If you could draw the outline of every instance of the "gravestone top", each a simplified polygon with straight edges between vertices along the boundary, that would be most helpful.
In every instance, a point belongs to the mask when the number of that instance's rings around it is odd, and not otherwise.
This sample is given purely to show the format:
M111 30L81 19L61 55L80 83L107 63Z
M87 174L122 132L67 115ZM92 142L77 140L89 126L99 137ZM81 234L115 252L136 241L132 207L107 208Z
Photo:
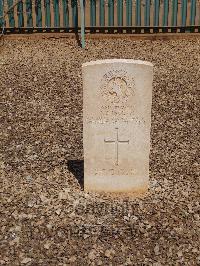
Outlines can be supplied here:
M139 60L129 59L106 59L102 60L99 60L87 62L82 64L82 67L90 66L94 65L114 63L131 63L131 64L133 63L138 64L145 65L153 67L153 64L151 62Z
M151 105L152 91L153 65L149 62L144 62L140 60L124 59L107 59L88 62L83 64L83 134L84 156L84 190L89 191L112 192L133 192L140 193L147 191L149 174L150 127L151 123Z

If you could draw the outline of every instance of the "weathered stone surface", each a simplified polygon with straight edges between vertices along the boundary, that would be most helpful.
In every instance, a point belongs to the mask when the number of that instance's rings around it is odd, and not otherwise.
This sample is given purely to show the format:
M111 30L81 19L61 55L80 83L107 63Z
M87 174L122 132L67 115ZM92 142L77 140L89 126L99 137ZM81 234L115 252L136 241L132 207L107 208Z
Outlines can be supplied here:
M110 60L99 60L83 64L83 125L84 159L84 190L91 191L118 192L136 192L138 193L146 191L148 187L149 171L150 130L151 120L151 110L153 66L151 63L139 60L123 59L112 59Z

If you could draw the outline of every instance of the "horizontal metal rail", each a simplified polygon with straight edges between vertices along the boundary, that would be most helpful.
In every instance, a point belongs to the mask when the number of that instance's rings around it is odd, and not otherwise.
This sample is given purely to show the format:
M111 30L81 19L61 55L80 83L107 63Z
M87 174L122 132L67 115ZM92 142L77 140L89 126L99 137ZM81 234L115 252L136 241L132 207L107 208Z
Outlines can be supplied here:
M154 26L150 27L142 26L138 26L136 27L132 26L126 27L128 26L103 26L99 27L97 26L95 27L85 27L85 33L104 33L121 34L130 33L134 34L155 33L190 33L188 32L196 33L200 33L200 26L173 26L159 27L161 26L156 27ZM4 28L4 33L6 34L31 33L40 33L57 32L76 33L80 33L81 31L81 27L75 27L77 28L71 27L66 28L64 27L40 27L42 28L36 27L22 27L20 28ZM1 31L3 29L1 28L0 28Z

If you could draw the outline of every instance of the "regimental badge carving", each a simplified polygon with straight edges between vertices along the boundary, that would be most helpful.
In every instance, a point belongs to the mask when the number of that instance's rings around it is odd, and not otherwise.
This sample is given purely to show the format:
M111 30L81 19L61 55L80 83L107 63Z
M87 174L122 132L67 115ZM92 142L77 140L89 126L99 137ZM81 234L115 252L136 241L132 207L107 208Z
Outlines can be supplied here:
M102 83L101 92L103 97L105 101L108 101L113 104L120 104L118 103L124 104L128 99L128 98L134 94L134 87L135 89L134 79L130 79L127 74L126 71L122 70L111 70L103 76Z
M100 94L103 99L103 103L100 108L100 118L105 118L107 117L112 118L110 117L124 118L124 116L133 116L134 109L132 108L134 101L135 85L134 78L129 75L125 70L117 69L112 69L105 74L102 79L100 87Z

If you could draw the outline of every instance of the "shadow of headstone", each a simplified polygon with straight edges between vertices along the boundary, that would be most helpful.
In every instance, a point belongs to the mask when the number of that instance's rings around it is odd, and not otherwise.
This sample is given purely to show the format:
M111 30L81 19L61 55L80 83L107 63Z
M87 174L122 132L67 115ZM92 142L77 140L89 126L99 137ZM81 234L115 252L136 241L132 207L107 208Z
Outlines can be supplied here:
M75 177L78 181L78 182L82 189L84 188L84 161L82 160L68 160L67 165L68 169Z

